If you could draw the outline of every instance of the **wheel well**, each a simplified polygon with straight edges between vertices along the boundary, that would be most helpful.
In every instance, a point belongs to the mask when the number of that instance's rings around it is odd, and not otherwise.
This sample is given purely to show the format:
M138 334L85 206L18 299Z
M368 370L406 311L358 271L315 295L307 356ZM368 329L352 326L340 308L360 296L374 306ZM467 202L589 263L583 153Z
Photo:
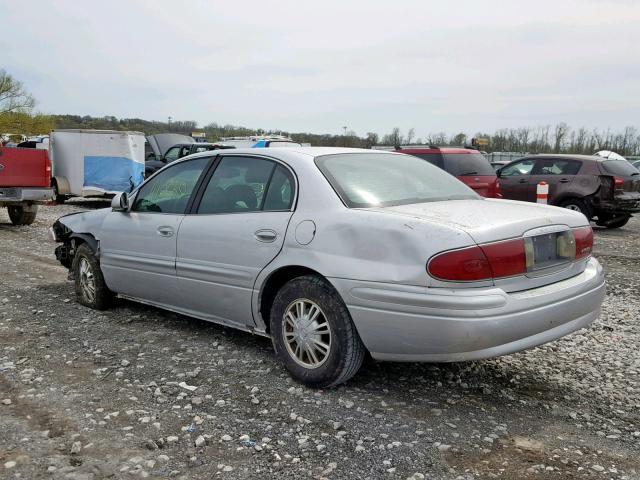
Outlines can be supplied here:
M267 333L269 332L270 324L270 310L277 293L286 283L295 278L307 275L315 275L321 277L323 276L316 271L307 267L299 266L287 266L277 270L270 275L263 286L260 297L260 306L259 311L265 323Z
M98 245L97 241L94 236L90 234L76 233L72 233L69 239L74 241L76 247L85 242L93 252L94 254L98 255Z

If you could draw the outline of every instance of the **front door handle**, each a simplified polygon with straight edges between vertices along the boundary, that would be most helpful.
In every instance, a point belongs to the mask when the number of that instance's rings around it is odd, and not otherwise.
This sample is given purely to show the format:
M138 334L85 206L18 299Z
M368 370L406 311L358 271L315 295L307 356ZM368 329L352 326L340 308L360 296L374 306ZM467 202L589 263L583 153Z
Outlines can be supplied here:
M259 241L267 243L273 242L276 240L277 236L277 232L273 230L269 229L263 229L259 230L254 233L254 237Z
M524 184L524 183L528 183L528 180L526 179L521 179L520 178L519 183Z
M561 183L568 183L571 181L568 179L564 178L558 181Z
M174 235L174 229L171 227L165 226L158 227L157 234L163 237L170 237Z

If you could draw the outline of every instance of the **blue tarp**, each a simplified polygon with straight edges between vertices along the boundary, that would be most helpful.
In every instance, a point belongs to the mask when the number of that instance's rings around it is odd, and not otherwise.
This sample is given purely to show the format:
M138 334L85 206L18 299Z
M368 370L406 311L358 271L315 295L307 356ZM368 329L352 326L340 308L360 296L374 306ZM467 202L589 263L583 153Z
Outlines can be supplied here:
M84 187L97 187L109 192L120 192L124 191L129 192L136 186L140 184L144 179L144 164L137 162L125 157L99 156L84 156Z

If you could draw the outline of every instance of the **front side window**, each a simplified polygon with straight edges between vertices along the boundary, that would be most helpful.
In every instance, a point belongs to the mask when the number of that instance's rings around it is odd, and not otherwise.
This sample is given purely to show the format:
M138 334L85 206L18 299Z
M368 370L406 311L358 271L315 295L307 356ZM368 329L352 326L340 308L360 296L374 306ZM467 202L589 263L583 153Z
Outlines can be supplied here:
M580 169L581 165L581 162L576 160L556 159L541 159L536 162L536 166L533 170L533 175L576 175Z
M252 157L230 157L223 157L210 180L203 194L197 213L202 214L235 213L258 211L262 209L268 184L276 166L275 162L264 159Z
M350 208L382 207L436 201L466 199L481 199L476 193L453 176L415 156L389 153L357 153L320 156L315 159L316 164L346 205Z
M513 176L526 175L530 174L534 166L535 162L532 158L528 160L525 160L512 164L506 166L501 169L500 174L501 177Z
M198 180L210 159L203 157L196 159L178 163L165 169L152 178L140 188L132 207L133 212L145 212L179 214L183 214Z

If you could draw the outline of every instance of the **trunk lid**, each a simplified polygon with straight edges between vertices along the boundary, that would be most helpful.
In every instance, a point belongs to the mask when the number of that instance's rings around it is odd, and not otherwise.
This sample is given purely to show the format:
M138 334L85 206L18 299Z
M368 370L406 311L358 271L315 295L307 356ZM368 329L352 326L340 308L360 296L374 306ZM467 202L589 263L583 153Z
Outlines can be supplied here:
M49 187L51 184L51 166L47 151L42 149L22 148L8 148L0 147L0 187Z
M572 228L589 225L587 219L580 213L557 207L517 201L489 199L479 200L454 200L413 204L389 207L382 207L367 209L384 213L402 215L445 225L463 230L471 236L475 242L479 244L520 237L526 232L535 228L553 225L565 225Z

